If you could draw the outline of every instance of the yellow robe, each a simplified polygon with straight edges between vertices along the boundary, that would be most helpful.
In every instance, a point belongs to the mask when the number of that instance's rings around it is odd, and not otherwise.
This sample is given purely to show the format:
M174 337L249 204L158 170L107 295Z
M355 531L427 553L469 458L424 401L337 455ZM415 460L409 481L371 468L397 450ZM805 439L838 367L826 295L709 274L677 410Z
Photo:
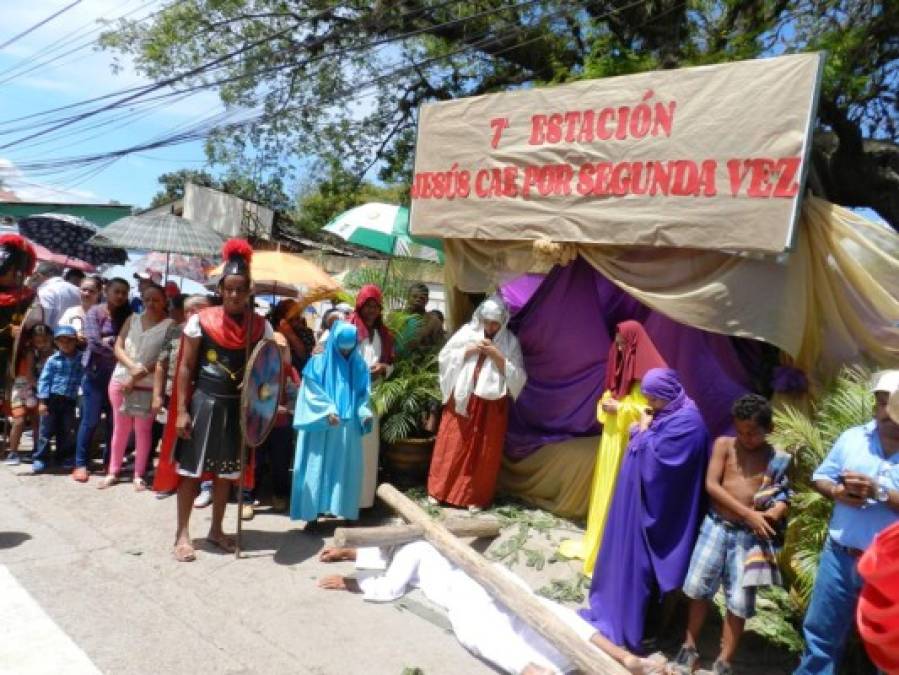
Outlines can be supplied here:
M619 401L617 413L606 413L602 408L603 403L613 398L610 391L605 391L597 406L597 419L603 426L594 472L587 526L584 539L580 541L566 540L560 546L560 554L570 558L579 558L584 560L583 573L588 576L592 574L601 543L607 516L617 481L620 466L629 438L629 430L632 424L639 422L642 411L649 405L640 390L640 381L635 381L627 395Z

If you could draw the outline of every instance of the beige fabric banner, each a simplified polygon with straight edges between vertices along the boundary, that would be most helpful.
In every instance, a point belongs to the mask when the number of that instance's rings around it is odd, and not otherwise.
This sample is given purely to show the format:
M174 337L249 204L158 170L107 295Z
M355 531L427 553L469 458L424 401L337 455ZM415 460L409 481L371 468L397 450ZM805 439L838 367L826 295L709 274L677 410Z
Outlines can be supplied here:
M550 252L563 265L578 253L621 288L645 304L682 323L718 333L762 340L774 345L794 357L797 365L819 382L827 382L843 364L868 361L883 367L899 367L899 235L846 209L814 197L805 198L795 250L779 259L766 256L737 256L719 252L676 249L620 248L593 246L536 246L529 242L456 240L446 241L447 285L468 292L487 292L514 275L538 269L548 270Z
M547 239L565 242L778 252L790 247L799 205L822 56L813 53L577 82L570 84L423 105L420 114L410 221L412 234L450 239L511 240Z

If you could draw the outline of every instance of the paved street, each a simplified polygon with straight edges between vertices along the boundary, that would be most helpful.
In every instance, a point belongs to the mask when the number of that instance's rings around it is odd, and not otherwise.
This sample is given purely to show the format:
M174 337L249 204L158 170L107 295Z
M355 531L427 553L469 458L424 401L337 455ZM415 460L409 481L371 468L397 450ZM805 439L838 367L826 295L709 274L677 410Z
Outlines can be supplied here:
M27 476L29 466L0 467L0 662L0 673L30 674L147 673L296 673L398 675L406 668L419 667L428 675L495 672L466 652L446 629L441 616L417 591L399 603L380 605L365 603L356 595L318 590L314 581L324 574L352 570L350 564L323 565L315 557L325 541L321 535L304 534L285 516L261 512L244 526L245 560L200 548L197 562L178 565L170 555L174 526L174 499L156 500L151 492L137 494L126 481L105 492L96 490L96 476L86 487L60 475ZM211 515L208 509L195 514L193 537L204 535ZM226 522L233 528L235 506L230 506Z

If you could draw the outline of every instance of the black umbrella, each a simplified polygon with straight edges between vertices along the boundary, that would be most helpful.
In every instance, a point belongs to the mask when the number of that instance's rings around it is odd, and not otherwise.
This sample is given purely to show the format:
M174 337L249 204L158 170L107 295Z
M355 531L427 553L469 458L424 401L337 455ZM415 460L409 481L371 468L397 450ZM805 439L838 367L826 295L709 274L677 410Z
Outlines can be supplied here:
M85 219L66 214L43 213L25 217L18 221L19 230L22 235L54 252L83 260L95 265L108 264L124 264L129 259L125 248L113 248L86 242L94 236L103 237L97 227Z

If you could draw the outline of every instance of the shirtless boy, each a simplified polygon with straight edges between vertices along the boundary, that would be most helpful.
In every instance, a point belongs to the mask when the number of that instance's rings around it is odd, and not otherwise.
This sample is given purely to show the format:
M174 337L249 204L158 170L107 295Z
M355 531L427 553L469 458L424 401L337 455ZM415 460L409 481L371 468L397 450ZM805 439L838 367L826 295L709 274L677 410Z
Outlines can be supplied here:
M732 671L730 664L747 620L754 614L756 588L778 578L772 542L788 510L789 491L786 474L790 456L775 451L765 439L772 429L772 409L765 398L757 395L745 395L735 402L732 409L736 437L721 437L716 440L706 478L706 489L711 501L709 512L702 524L683 590L691 600L685 641L675 662L681 673L690 673L696 669L699 656L696 646L709 606L719 587L723 585L726 602L726 612L720 652L711 671L716 675L729 675ZM750 553L753 567L759 561L773 567L761 583L744 577Z

